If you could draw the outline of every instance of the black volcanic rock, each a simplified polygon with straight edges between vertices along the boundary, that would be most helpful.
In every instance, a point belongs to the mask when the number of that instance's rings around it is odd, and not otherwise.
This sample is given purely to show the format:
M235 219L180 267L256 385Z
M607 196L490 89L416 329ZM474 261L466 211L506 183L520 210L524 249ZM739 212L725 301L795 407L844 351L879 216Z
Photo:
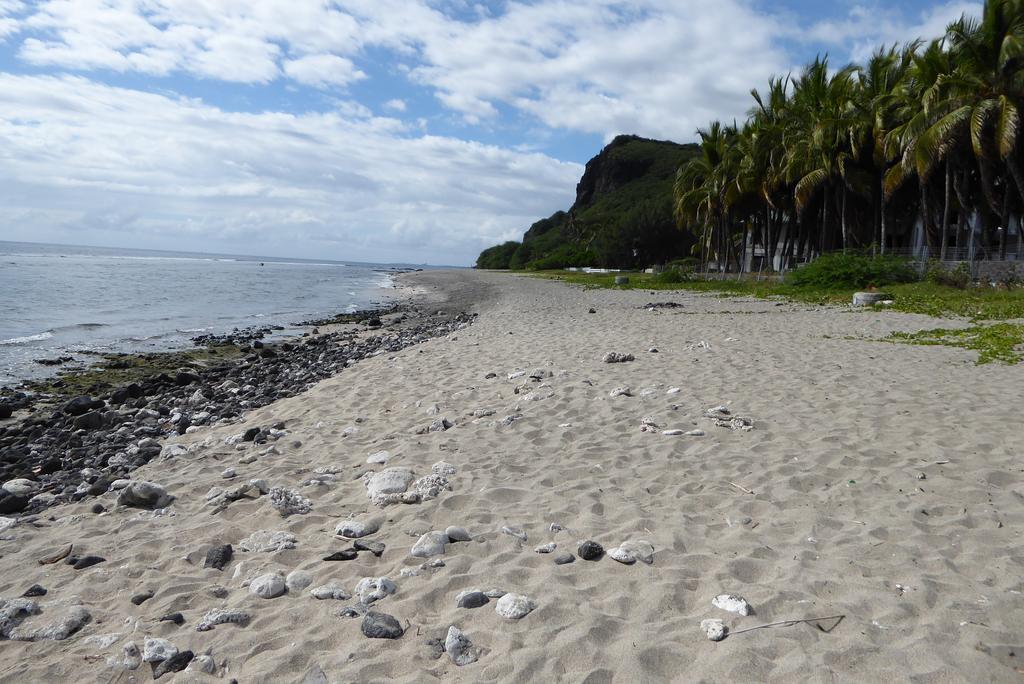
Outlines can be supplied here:
M66 414L72 416L80 416L88 412L102 408L104 404L103 400L94 399L88 396L80 396L72 399L65 403L62 410Z

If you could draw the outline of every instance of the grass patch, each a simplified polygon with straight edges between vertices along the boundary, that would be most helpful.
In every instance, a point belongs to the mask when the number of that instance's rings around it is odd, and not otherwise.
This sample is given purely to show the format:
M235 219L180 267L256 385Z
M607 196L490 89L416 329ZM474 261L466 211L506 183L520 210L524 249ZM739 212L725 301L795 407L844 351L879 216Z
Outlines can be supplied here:
M655 275L640 272L599 274L564 271L542 271L533 275L554 279L588 288L604 288L662 290L682 290L715 294L727 297L747 296L761 298L783 297L790 300L811 304L849 304L857 287L836 288L813 285L800 286L772 281L756 281L751 279L715 281L695 280L680 282L660 282ZM939 317L962 317L977 321L1024 319L1024 288L1004 289L985 287L961 289L928 282L886 285L883 290L893 296L893 310ZM630 281L627 285L616 286L613 281L618 274L628 276Z
M885 339L898 343L933 346L952 346L975 351L979 354L977 364L981 365L997 361L1007 364L1018 364L1024 357L1024 325L1002 323L998 324L977 326L965 329L937 329L921 331L913 333L895 332Z

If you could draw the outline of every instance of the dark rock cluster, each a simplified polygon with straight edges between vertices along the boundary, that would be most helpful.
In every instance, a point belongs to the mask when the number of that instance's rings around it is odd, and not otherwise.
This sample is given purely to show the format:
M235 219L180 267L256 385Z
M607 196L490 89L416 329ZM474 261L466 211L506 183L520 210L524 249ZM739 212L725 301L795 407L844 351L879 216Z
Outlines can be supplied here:
M397 352L402 349L467 326L474 316L462 313L445 319L405 317L401 325L389 330L378 319L372 322L379 333L362 341L350 333L317 334L277 344L253 344L244 358L203 368L188 368L176 373L162 373L96 396L79 396L55 405L46 403L46 398L13 391L0 398L0 419L9 418L13 410L29 409L29 416L16 424L0 428L0 484L20 477L39 483L31 497L0 490L0 515L38 511L50 505L106 493L112 482L161 455L161 437L184 433L192 426L210 425L301 392L358 361L374 355ZM250 439L259 441L262 433L257 427Z

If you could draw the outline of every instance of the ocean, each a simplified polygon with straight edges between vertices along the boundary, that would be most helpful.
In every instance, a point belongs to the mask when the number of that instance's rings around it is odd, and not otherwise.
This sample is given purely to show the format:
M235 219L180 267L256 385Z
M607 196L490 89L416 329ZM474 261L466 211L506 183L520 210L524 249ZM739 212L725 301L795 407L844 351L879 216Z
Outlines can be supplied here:
M36 360L72 355L80 364L91 361L87 352L142 352L191 347L192 336L225 333L237 328L278 325L287 328L280 335L298 333L295 323L367 308L385 301L393 280L388 271L401 265L345 263L341 262L127 249L85 247L0 241L0 386L53 374L56 369L36 364Z

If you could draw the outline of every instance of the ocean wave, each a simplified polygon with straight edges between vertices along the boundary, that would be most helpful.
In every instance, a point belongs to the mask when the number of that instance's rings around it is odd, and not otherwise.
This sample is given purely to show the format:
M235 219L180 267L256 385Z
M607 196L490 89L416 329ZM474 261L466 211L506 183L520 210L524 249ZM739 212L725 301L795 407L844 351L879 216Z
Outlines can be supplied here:
M200 333L209 331L212 328L201 327L197 328L176 329L176 332L184 334L189 333L189 334L194 333Z
M47 331L33 335L0 340L0 345L9 345L28 344L34 342L47 340L53 337L52 331Z
M80 323L78 324L73 324L65 326L61 326L55 327L52 331L56 332L78 330L91 330L109 326L109 324L103 323Z

